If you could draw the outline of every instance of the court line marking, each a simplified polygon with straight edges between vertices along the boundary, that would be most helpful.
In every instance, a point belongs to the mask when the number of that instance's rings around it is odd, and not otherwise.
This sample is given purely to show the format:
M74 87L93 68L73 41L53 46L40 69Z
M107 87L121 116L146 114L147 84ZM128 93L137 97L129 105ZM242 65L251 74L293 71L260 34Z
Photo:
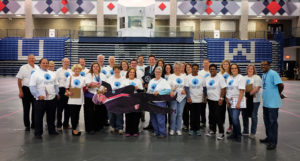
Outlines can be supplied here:
M12 100L18 99L20 97L10 97L12 98L3 99L5 100L0 100L0 103L4 103Z
M293 116L300 118L300 115L290 112L285 110L279 109L279 111Z
M22 109L19 109L19 110L6 114L5 114L1 116L0 115L0 119L2 119L10 116L22 111Z

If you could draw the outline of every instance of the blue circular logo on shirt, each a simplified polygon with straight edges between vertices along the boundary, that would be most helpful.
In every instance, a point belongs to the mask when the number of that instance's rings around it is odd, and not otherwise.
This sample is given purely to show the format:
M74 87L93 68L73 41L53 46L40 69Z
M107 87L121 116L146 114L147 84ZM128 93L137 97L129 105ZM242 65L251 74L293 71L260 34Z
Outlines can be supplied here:
M204 77L205 78L209 76L211 74L207 73L206 73Z
M105 75L107 75L107 72L104 70L102 70L102 73Z
M83 72L80 72L80 75L83 77L85 77L85 72L81 71Z
M66 78L70 76L70 73L69 72L65 72L64 74Z
M96 76L95 75L94 79L96 82L100 82L101 81L100 77Z
M132 82L131 81L130 85L136 86L136 83Z
M176 80L177 84L182 84L182 82L183 82L181 78L177 78Z
M36 71L34 70L32 70L31 73L31 75Z
M79 86L81 82L79 81L81 80L75 79L73 82L73 83L75 86Z
M250 79L247 79L246 84L246 85L250 84Z
M44 77L48 82L51 78L51 75L47 73L46 74L45 72Z
M114 71L112 70L110 70L110 74L113 75L114 75Z
M153 90L155 90L157 86L157 84L155 83L153 84L152 84L150 88Z
M227 80L229 76L228 74L224 74L223 76L225 80Z
M120 87L121 85L122 84L118 81L113 84L117 87Z
M167 80L168 80L168 77L164 78Z
M210 82L209 80L209 86L213 86L215 84L215 80L211 80Z
M234 80L230 80L228 83L229 86L232 86L234 82Z
M199 80L195 78L195 79L192 80L193 85L198 85L199 84Z

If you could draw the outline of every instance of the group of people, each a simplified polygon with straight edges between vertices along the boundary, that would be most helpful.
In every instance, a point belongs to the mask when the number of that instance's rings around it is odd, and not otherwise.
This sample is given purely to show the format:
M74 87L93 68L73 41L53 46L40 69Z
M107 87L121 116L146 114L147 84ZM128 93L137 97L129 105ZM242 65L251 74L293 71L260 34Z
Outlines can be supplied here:
M81 132L78 129L79 115L82 105L84 110L85 130L87 134L93 134L110 124L109 132L123 134L125 119L125 133L126 137L139 135L139 128L140 120L144 121L144 112L139 110L141 104L131 105L133 110L125 113L108 111L104 103L102 104L95 103L94 96L107 91L103 84L104 82L109 84L113 93L119 89L128 86L134 86L134 93L147 93L155 96L168 95L174 99L170 100L156 100L151 103L158 107L170 109L168 113L150 112L150 124L153 128L154 136L165 138L168 134L182 136L182 129L187 129L189 135L201 135L200 128L206 127L206 108L208 104L208 121L209 129L205 136L211 137L215 136L219 140L223 140L225 136L225 127L226 113L230 125L226 131L228 138L240 142L242 135L247 135L251 138L255 138L258 119L257 115L261 100L263 98L263 111L267 137L259 141L268 144L267 149L275 149L277 144L278 122L278 109L281 105L283 84L277 72L270 69L270 62L266 61L261 62L262 78L257 75L255 66L251 64L247 67L245 76L241 76L239 65L225 59L219 67L215 64L210 64L208 59L203 59L203 67L201 71L198 64L179 62L172 64L165 64L164 60L158 59L153 55L148 56L149 67L144 65L144 57L140 56L129 61L123 60L118 64L113 56L108 57L109 66L104 66L105 56L98 54L97 61L91 64L90 69L86 68L84 59L80 58L78 63L69 68L70 61L67 57L62 60L62 67L54 71L54 63L43 58L39 62L39 66L35 65L35 55L28 55L28 64L23 65L17 74L19 91L19 96L22 100L24 112L24 123L26 131L30 131L30 125L35 131L35 137L41 140L43 132L43 117L46 112L48 132L51 135L57 135L64 129L72 129L73 136L80 136ZM102 102L115 101L119 97L128 95L123 94L107 98ZM240 124L240 113L243 119L243 133ZM32 109L31 122L29 117L31 105ZM251 128L249 128L249 117L251 121ZM71 117L71 125L68 123Z

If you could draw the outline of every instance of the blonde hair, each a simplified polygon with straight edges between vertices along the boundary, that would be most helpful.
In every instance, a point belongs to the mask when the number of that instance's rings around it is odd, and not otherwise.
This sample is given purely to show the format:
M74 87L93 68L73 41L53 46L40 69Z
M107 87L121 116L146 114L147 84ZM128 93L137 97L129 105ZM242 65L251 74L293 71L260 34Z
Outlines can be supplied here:
M249 67L251 67L252 65L253 69L253 75L256 75L257 74L255 65L253 64L249 64L246 69L246 73L248 76L248 71Z
M49 61L49 65L54 65L55 67L55 65L54 61Z
M75 69L78 68L79 68L81 72L82 68L83 67L79 64L74 64L72 67L72 71L75 72Z
M223 64L226 63L228 63L228 69L229 67L228 72L229 74L230 72L230 61L228 60L223 60L220 67L221 71L221 74L224 74L226 72L224 68L223 69Z

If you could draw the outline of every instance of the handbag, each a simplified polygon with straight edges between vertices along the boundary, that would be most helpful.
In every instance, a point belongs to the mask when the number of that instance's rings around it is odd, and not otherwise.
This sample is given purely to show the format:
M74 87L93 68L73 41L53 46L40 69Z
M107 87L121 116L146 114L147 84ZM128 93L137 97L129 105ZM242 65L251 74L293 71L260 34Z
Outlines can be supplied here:
M72 77L70 77L69 87L69 91L66 91L65 94L67 97L74 98L80 98L81 96L81 88L71 88L71 83ZM71 94L71 95L68 94L72 93Z

